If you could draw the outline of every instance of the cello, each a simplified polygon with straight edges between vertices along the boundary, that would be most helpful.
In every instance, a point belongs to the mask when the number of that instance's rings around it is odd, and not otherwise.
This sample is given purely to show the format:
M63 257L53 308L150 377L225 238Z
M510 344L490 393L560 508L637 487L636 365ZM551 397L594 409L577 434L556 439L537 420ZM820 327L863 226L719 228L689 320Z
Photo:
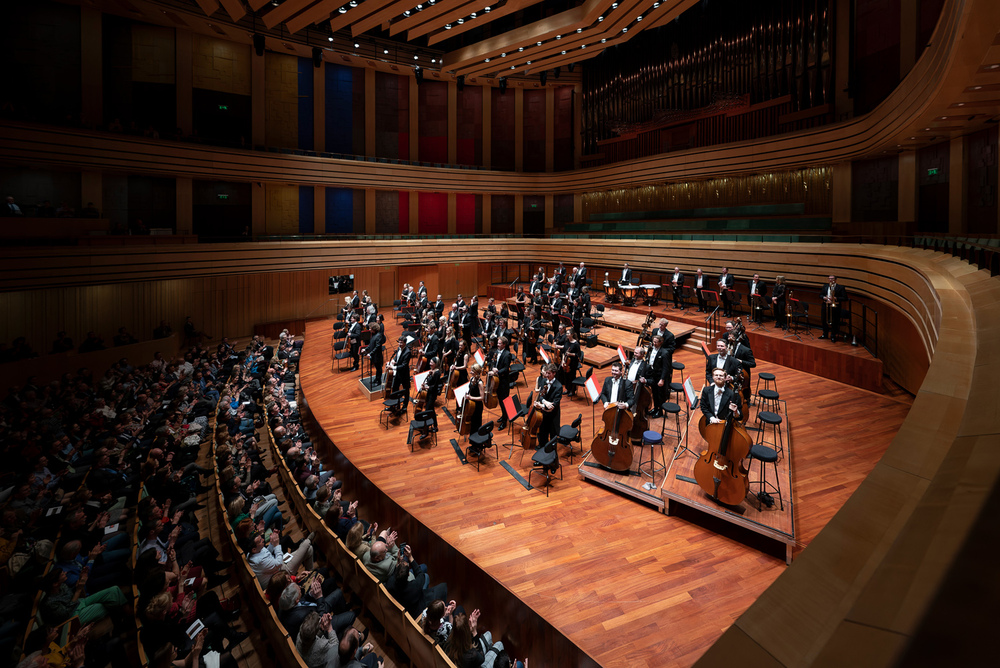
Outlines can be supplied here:
M699 423L699 431L708 444L707 449L700 454L694 466L694 476L699 485L709 496L723 504L733 506L739 505L745 498L749 489L748 470L743 461L748 454L753 442L740 420L731 412L725 422L710 424L707 417L703 414ZM739 398L740 392L738 384L734 391Z
M627 409L616 406L612 406L605 410L602 418L604 423L592 442L591 451L597 461L604 467L613 471L627 471L631 469L633 454L627 439L629 433L633 425L633 416Z

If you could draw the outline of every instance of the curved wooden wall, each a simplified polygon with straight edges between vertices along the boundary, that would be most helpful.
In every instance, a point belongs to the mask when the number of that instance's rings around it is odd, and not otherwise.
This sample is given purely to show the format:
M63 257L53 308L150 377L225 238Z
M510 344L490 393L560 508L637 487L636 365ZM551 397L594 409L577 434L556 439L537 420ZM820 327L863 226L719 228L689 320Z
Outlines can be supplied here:
M882 104L865 116L819 129L715 147L694 149L596 168L554 173L522 173L435 168L257 152L150 140L77 130L9 124L0 126L0 150L7 160L27 164L46 164L90 170L114 170L200 179L291 183L394 190L538 194L584 192L719 175L786 169L805 165L838 163L907 144L907 137L946 113L992 46L1000 16L1000 4L989 0L948 0L930 44L906 78Z
M793 283L820 285L830 272L836 273L851 293L886 304L913 325L919 335L903 345L902 356L930 364L910 414L886 455L839 513L787 571L705 656L706 664L734 652L787 666L844 659L865 664L886 664L904 646L973 525L976 512L1000 473L1000 452L994 446L999 423L992 383L1000 368L996 355L1000 317L1000 281L956 258L918 249L859 245L630 242L502 239L421 241L276 244L165 249L165 256L111 248L96 258L61 249L42 249L16 269L6 257L1 287L85 283L119 280L136 287L144 280L167 285L176 276L234 286L219 299L242 298L244 303L283 299L281 292L247 294L238 274L261 270L276 276L323 275L334 267L370 268L376 280L380 271L402 272L412 265L433 265L445 258L471 258L525 262L584 261L593 267L618 267L626 260L639 271L660 271L675 264L716 272L724 265L739 276L755 269L767 278L780 271ZM325 278L295 302L293 317L303 317L325 299Z

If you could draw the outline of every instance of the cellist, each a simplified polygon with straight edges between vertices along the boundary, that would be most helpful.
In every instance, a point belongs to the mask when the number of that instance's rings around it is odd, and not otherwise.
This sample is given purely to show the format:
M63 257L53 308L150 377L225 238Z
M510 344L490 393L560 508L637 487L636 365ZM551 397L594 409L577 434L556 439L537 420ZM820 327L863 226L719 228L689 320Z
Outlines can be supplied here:
M739 398L731 387L727 385L727 372L721 368L715 368L712 373L712 384L707 385L703 388L700 400L700 407L709 424L715 424L723 422L732 414L740 418Z
M506 428L507 421L502 406L503 401L510 395L510 375L509 371L513 358L507 347L508 341L504 335L497 339L497 348L495 354L491 356L489 364L489 375L495 377L494 382L497 396L501 406L501 414L497 424L497 429L501 431Z

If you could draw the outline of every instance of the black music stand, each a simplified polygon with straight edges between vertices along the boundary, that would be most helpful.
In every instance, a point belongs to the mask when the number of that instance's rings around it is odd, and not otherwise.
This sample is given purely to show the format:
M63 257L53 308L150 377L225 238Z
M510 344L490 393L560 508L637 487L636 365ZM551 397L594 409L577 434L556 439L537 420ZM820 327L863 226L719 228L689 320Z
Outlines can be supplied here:
M759 294L755 294L750 297L751 301L750 305L752 310L752 316L756 325L753 331L769 331L764 324L763 312L766 307L766 301L764 297Z

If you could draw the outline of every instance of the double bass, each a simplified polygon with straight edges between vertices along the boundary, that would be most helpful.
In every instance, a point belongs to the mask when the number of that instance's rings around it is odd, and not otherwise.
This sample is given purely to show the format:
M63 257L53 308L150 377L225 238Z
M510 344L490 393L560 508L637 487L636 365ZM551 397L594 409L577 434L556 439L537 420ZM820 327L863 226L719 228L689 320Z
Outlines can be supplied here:
M629 433L629 438L633 444L640 444L645 431L649 430L649 421L646 414L653 402L653 398L652 389L645 383L636 382L635 387L636 396L635 399L635 411L633 419L633 425Z
M496 409L499 404L499 400L497 391L497 387L499 383L499 378L497 374L489 374L485 385L484 396L484 401L485 407L491 410Z
M538 444L538 434L543 418L543 411L537 408L530 393L527 400L531 407L525 418L520 434L522 448L526 450L536 448Z
M753 442L740 420L731 413L724 423L710 424L706 416L702 415L699 425L699 430L708 445L707 449L700 454L694 466L694 476L700 487L711 497L723 504L733 506L740 505L749 491L748 470L743 460L747 457ZM735 394L741 395L738 385Z
M592 442L591 449L593 456L602 466L613 471L627 471L631 469L633 458L632 449L628 441L628 436L633 424L633 416L627 409L616 406L612 406L604 411L602 419L604 423Z

